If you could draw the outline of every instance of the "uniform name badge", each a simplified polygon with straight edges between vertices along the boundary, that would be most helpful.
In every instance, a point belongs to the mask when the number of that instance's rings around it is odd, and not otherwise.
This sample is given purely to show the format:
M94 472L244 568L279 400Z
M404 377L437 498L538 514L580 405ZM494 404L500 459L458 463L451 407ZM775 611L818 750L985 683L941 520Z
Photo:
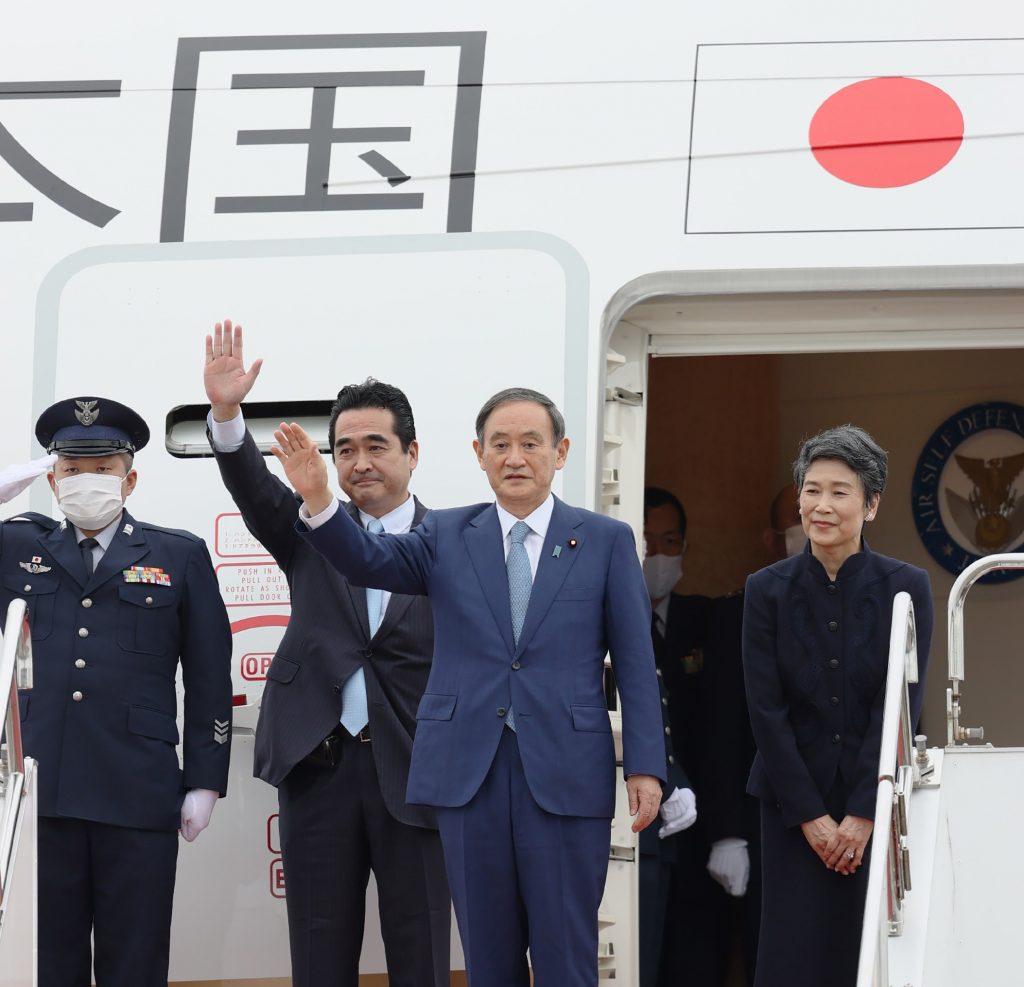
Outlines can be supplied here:
M157 567L133 566L122 571L124 582L132 584L149 584L170 587L172 584L170 575L161 568Z

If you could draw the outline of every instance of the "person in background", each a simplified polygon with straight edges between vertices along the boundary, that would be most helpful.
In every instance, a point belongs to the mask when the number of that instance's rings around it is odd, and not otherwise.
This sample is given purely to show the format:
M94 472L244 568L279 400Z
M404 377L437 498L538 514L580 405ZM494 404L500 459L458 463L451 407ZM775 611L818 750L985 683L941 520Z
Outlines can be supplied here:
M706 716L704 734L708 747L715 751L716 767L702 793L701 810L705 827L714 846L708 863L709 871L733 899L729 911L730 924L741 945L745 983L754 983L761 910L760 814L758 800L745 790L755 751L743 680L742 653L742 625L744 594L742 589L712 601L705 644ZM806 542L798 510L798 492L793 484L788 484L774 496L769 513L769 526L764 530L763 542L780 559L800 553Z
M390 983L396 987L448 987L451 908L435 814L429 807L407 805L404 798L417 711L430 668L434 631L429 604L424 598L362 589L338 574L295 530L301 499L269 469L244 421L241 405L256 381L262 362L244 367L242 328L227 320L206 338L205 389L211 405L208 430L222 479L248 528L285 572L293 604L289 624L268 672L255 738L255 775L277 787L293 983L298 987L357 987L369 872L376 878L381 931ZM356 523L394 534L410 530L428 511L408 490L419 452L412 410L402 390L371 379L342 389L331 411L328 438L340 486L350 501L343 508Z
M670 987L683 983L697 987L719 987L725 978L729 959L728 897L706 868L714 849L703 819L703 794L713 783L718 768L717 753L704 736L707 711L705 645L711 602L708 597L676 594L674 588L683 575L683 560L687 545L687 517L683 505L672 492L656 487L645 488L644 532L646 551L643 570L653 609L652 635L657 663L666 689L675 757L696 791L697 823L670 840L674 861L665 912L665 933L658 984Z
M133 458L150 439L145 421L130 408L103 397L85 396L55 403L41 414L35 426L40 445L57 457L47 478L66 521L26 512L0 525L0 609L19 596L28 603L34 659L34 685L18 694L25 753L38 761L38 987L88 987L93 978L104 987L166 987L178 835L191 842L207 825L217 799L226 792L231 742L231 629L206 545L196 535L134 519L124 507L138 480ZM183 767L179 767L176 680L179 663L184 687Z
M649 827L639 834L639 961L640 987L654 987L658 984L666 932L666 913L677 857L678 834L691 827L697 819L696 798L689 780L675 756L670 712L673 708L670 694L665 685L665 632L670 600L673 608L674 630L678 627L684 634L692 622L692 610L702 611L704 598L678 596L671 591L682 575L681 561L685 548L685 511L669 492L650 487L645 490L643 575L652 603L652 641L655 652L661 696L669 775L660 812L664 822L659 828ZM678 933L673 929L668 932L670 937Z
M921 682L910 689L913 722L919 714L933 624L932 599L927 573L916 567L871 551L862 533L878 514L887 475L887 455L869 434L849 424L823 431L804 443L793 466L806 545L802 552L750 575L746 583L743 620L743 661L751 724L757 748L747 790L760 800L763 846L763 905L755 984L759 987L852 987L856 981L880 755L882 719L893 599L902 590L911 594L916 618Z

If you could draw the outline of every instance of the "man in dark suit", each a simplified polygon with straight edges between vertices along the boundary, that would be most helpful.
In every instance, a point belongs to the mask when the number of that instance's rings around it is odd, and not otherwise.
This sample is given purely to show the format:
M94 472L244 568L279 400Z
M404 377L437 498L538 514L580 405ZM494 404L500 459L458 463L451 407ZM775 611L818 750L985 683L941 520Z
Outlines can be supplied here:
M704 650L711 602L706 596L676 594L674 588L683 575L682 564L687 545L687 516L682 504L671 492L657 487L645 488L644 532L646 551L643 570L653 609L652 632L657 663L666 687L675 757L693 784L697 802L697 824L670 839L674 861L663 921L669 931L664 943L659 983L669 987L682 983L703 987L720 987L727 972L730 943L728 924L728 897L707 869L717 838L705 817L706 801L715 787L719 753L707 737L706 723L720 711L710 708Z
M527 987L527 947L537 987L597 987L597 914L607 870L615 791L615 750L603 689L603 657L610 652L621 698L624 772L636 832L656 818L665 774L665 746L650 635L650 611L632 531L619 521L566 505L550 493L554 475L564 464L569 446L561 414L548 397L517 387L488 399L477 418L475 450L498 502L433 512L411 534L376 536L358 527L331 496L316 445L297 425L281 425L274 451L304 499L305 538L351 578L396 592L429 594L435 618L435 649L428 687L420 703L408 792L409 801L436 806L469 977L473 987Z
M292 612L288 627L270 667L256 731L255 774L278 789L293 981L297 987L355 987L358 981L367 882L372 869L377 882L381 928L391 987L448 987L451 907L434 810L406 803L405 792L417 710L430 667L433 629L429 603L420 597L361 589L343 578L294 531L301 500L270 471L244 424L240 404L255 382L261 363L244 370L241 329L227 321L208 338L204 382L211 405L210 436L222 477L247 526L284 570L291 592ZM419 524L428 512L407 490L419 457L412 411L402 391L374 380L342 389L331 413L329 438L340 486L350 499L344 510L354 523L396 534Z
M132 460L150 438L146 424L132 409L98 396L61 401L44 411L36 425L37 439L56 459L48 478L66 521L31 513L11 518L0 525L0 612L19 596L27 601L34 654L34 688L18 693L25 752L38 761L38 982L41 987L89 987L94 966L97 982L108 987L166 987L178 834L191 841L207 824L217 798L227 790L231 716L230 628L206 545L195 535L135 520L123 507L138 478ZM179 662L185 687L183 765L179 768L176 681Z

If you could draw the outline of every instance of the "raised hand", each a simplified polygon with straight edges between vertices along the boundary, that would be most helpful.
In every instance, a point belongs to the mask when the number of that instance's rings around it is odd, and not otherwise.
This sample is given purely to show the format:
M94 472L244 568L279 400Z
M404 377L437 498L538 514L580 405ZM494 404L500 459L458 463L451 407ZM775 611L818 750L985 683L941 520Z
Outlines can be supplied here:
M228 421L238 416L241 403L251 390L260 372L263 360L257 359L246 372L244 365L242 329L241 325L232 326L231 320L226 319L223 324L216 322L213 335L206 335L206 353L204 373L204 385L216 421Z
M296 423L281 423L274 435L277 445L271 447L271 452L283 466L289 482L295 490L303 499L310 515L320 514L331 503L333 497L328 488L328 477L326 465L314 440Z

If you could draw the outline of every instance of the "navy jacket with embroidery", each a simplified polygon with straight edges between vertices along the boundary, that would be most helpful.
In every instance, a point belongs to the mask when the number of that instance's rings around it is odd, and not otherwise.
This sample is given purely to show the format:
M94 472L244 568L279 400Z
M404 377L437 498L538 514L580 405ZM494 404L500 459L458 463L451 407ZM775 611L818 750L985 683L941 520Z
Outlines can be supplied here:
M873 552L864 543L863 550L846 560L833 584L809 550L756 572L747 579L743 618L743 661L751 724L758 750L747 782L750 794L779 804L786 825L795 825L826 814L825 800L839 775L847 793L846 814L874 818L893 598L902 590L911 593L918 637L919 683L910 690L913 723L919 716L933 624L932 594L927 574L917 567Z

